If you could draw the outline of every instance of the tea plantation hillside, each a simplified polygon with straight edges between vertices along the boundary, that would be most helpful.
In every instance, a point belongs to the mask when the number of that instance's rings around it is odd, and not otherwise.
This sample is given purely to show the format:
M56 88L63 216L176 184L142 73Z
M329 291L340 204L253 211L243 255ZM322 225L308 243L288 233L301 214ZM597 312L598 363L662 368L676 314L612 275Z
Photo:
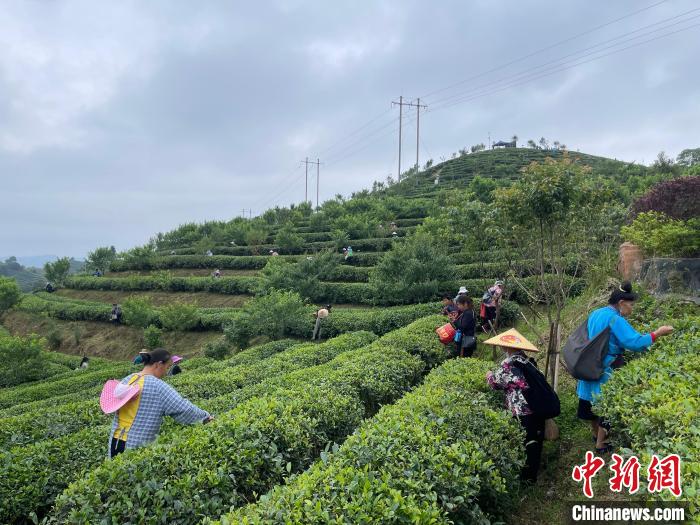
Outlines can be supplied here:
M168 233L158 233L149 244L103 261L94 256L90 267L102 269L103 276L69 276L50 299L43 293L24 299L7 322L15 331L36 323L30 317L38 313L54 318L53 345L74 352L81 351L64 322L109 321L109 304L118 303L130 311L130 300L145 298L153 314L133 322L133 316L125 315L125 325L148 327L150 319L157 328L165 328L154 310L173 304L195 304L200 315L179 327L185 330L222 330L222 321L234 318L250 298L272 288L292 289L312 303L361 308L435 301L442 292L452 292L465 285L477 297L495 280L512 274L532 281L539 270L532 260L508 260L501 250L494 250L492 239L483 229L464 227L476 217L488 214L492 189L508 186L521 176L521 168L549 157L562 158L563 152L520 148L463 155L417 172L409 171L399 184L376 183L372 191L357 192L349 199L338 198L325 202L316 213L308 204L268 210L256 219L184 225ZM406 294L399 290L391 294L377 287L376 269L385 254L399 250L417 234L432 235L451 227L454 213L465 213L464 221L445 238L442 249L448 258L440 275L430 276L430 285ZM609 189L609 199L628 203L631 196L662 176L645 167L578 153L570 155L575 163L590 165L590 177ZM565 269L575 290L583 288L582 268L574 253L562 255L569 259ZM509 287L508 295L514 303L532 302L532 297L517 287ZM317 267L306 259L330 251L338 254ZM345 258L340 249L351 246L353 255ZM83 332L94 333L94 326L84 325ZM424 260L416 278L429 266ZM271 250L281 255L271 262ZM211 278L217 269L222 277Z
M58 276L53 291L21 292L12 280L0 278L0 355L6 365L0 374L0 524L178 523L306 524L311 523L557 523L566 501L580 498L580 487L571 480L571 465L579 463L591 445L589 429L576 420L575 382L559 367L561 441L546 443L540 483L531 487L518 483L525 456L522 429L484 378L503 356L481 342L490 335L477 328L478 347L472 359L453 359L452 349L441 344L434 330L447 322L440 299L466 286L478 316L484 292L498 280L505 282L503 295L492 331L514 326L543 350L550 348L559 329L564 339L590 309L601 305L618 280L610 280L630 203L654 184L682 174L589 155L555 150L512 148L459 155L358 192L326 201L317 210L307 203L269 209L256 218L183 224L123 253L99 246L88 255L85 273ZM689 509L698 515L700 454L697 389L698 307L676 299L661 301L645 295L631 321L640 331L672 322L678 331L614 377L600 410L614 422L618 443L645 457L653 453L680 453ZM177 391L216 417L206 425L182 426L167 418L155 443L105 461L111 421L97 403L104 382L140 370L132 361L140 349L162 346L183 357L181 374L164 378ZM329 304L333 307L313 342L316 311ZM545 350L538 355L540 369L553 371L556 366ZM662 379L673 372L678 382L672 388ZM82 355L90 356L88 369L78 367Z

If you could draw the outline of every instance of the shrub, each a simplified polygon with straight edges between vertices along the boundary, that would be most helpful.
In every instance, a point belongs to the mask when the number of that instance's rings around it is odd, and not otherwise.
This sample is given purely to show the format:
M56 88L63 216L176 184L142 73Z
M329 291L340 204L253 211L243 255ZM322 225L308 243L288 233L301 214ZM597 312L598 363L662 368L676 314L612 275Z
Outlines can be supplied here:
M45 362L42 357L44 341L37 336L23 337L16 337L0 334L0 362L4 363L0 369L0 387L7 387L30 381L38 380L47 376Z
M104 464L74 483L58 498L51 519L57 522L87 523L136 521L140 523L154 523L158 520L180 523L197 522L204 516L216 516L266 491L292 473L302 471L332 442L341 440L352 431L365 415L398 398L420 379L424 365L419 358L407 352L408 341L415 354L439 352L444 357L444 351L434 335L435 319L404 328L391 345L380 340L367 347L343 353L327 364L285 375L277 384L278 388L265 388L266 395L245 402L208 425L191 427L171 442L152 445L148 454L128 452ZM121 479L120 489L115 490L114 479Z
M435 296L440 292L440 282L454 280L456 275L456 270L447 253L446 247L433 242L428 236L419 234L414 236L405 242L396 242L393 248L381 260L375 269L370 274L370 282L377 296L384 300L398 303L405 302L419 302Z
M131 296L125 300L122 306L123 316L124 322L129 325L138 327L145 328L154 323L156 317L156 313L151 302L150 297L146 296L139 297Z
M204 356L217 360L222 360L229 355L232 350L231 344L225 336L223 336L206 343L204 349Z
M150 349L154 349L162 346L162 342L161 338L163 330L152 324L144 329L144 340L146 347Z
M660 212L651 211L640 213L629 226L623 226L620 231L625 239L641 247L645 253L652 256L685 257L692 257L700 254L700 218L693 218L686 221L673 219Z
M302 236L295 232L295 229L289 224L287 224L278 231L274 242L279 246L279 248L285 251L290 251L297 250L303 247L305 241Z
M265 295L253 298L244 305L239 315L224 327L224 332L230 342L241 348L246 347L251 337L259 335L266 335L277 339L281 338L292 329L311 318L313 307L304 303L298 293L290 291L280 291L272 289Z
M264 290L290 290L298 292L304 299L312 299L318 295L319 281L329 278L338 266L336 255L330 252L325 252L309 258L305 258L296 263L290 263L280 260L276 257L271 257L268 263L262 272L263 281L260 287Z
M50 349L54 351L58 350L61 346L63 342L63 336L62 332L58 326L54 325L50 329L47 334L46 338L47 344Z
M193 329L198 326L199 322L198 307L194 304L189 304L180 302L176 302L171 304L164 306L159 309L159 315L162 326L167 330L172 331L188 331Z
M19 302L22 294L18 284L15 279L7 277L0 276L0 313L1 313L9 309Z
M500 403L487 389L483 378L490 363L478 360L453 360L432 372L423 385L394 404L383 408L376 417L366 422L339 448L327 453L308 470L285 485L278 486L256 504L243 507L224 517L220 522L226 525L237 523L253 524L334 522L341 523L414 521L422 523L427 513L436 522L443 522L445 514L456 523L485 523L500 521L513 506L518 492L517 477L523 454L520 428L511 416L500 409Z
M677 178L660 182L632 203L631 212L633 218L644 212L660 212L671 218L684 221L700 218L700 176L690 176Z
M700 344L700 316L690 316L681 320L674 319L674 335L657 341L648 353L634 360L615 372L603 388L598 411L611 421L623 444L641 457L642 464L647 465L651 454L665 455L675 453L681 456L682 464L683 496L689 500L691 514L697 517L700 513L700 400L697 387L700 383L700 356L696 355ZM673 497L664 493L661 498Z

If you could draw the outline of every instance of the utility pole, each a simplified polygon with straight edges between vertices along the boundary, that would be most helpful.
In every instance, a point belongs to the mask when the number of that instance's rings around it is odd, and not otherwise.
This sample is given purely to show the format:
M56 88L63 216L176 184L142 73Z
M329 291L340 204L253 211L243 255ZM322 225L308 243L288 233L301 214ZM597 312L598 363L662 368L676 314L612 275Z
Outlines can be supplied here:
M403 97L401 95L398 103L392 101L392 106L398 104L400 109L399 126L399 136L398 157L398 180L400 183L401 177L401 161L402 139L402 112L404 104L403 101Z
M320 166L320 160L318 157L316 163L317 167L317 171L316 192L316 208L318 211L319 205L319 196Z
M307 156L304 162L305 162L305 201L303 202L308 202L308 167L309 161Z
M418 98L415 106L417 111L417 126L416 131L417 129L416 138L416 171L419 167L419 148L420 126L420 110L422 106L425 110L428 106L420 104L420 98Z
M488 133L488 149L491 149L491 141L490 130Z
M308 160L307 156L306 159L300 162L305 164L306 175L305 198L305 202L310 202L308 198L308 170L309 164L316 165L317 167L317 175L316 192L316 196L317 206L318 208L319 194L319 183L320 161L318 157L316 162Z
M419 141L420 119L420 108L427 108L427 105L420 105L420 98L418 98L416 103L408 102L403 102L403 96L400 97L398 102L392 101L392 105L398 105L400 109L399 126L399 147L398 170L398 180L401 181L401 163L402 141L402 122L403 106L416 107L417 111L417 128L416 151L416 169L419 164Z

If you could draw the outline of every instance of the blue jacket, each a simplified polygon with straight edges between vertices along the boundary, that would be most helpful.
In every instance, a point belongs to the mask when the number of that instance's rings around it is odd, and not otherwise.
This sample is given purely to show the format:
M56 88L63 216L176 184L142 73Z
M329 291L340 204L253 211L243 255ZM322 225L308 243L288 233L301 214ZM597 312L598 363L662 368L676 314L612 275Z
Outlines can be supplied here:
M608 326L611 326L609 346L608 352L604 360L605 371L598 381L578 381L577 394L579 398L592 402L601 394L601 385L607 382L612 374L611 365L618 355L623 354L625 350L638 352L646 350L652 343L652 334L639 334L616 309L610 306L606 306L593 311L588 318L588 338L594 337Z

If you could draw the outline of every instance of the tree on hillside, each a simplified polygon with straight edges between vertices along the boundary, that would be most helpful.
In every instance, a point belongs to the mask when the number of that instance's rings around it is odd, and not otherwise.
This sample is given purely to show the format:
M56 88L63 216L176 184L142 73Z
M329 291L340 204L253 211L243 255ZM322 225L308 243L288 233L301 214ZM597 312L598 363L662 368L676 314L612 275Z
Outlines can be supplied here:
M86 260L86 269L89 271L93 271L98 270L104 273L109 270L110 263L116 259L116 250L114 246L108 247L100 247L89 253Z
M480 202L489 203L492 199L492 191L499 186L498 185L497 181L492 178L487 178L476 175L470 182L468 188Z
M288 223L283 226L278 232L275 238L275 244L281 249L287 252L299 249L304 246L304 238L298 234L292 225Z
M8 387L44 378L47 374L46 363L41 354L45 341L34 334L28 337L0 336L0 362L4 363L0 370L0 388Z
M541 137L539 140L539 148L544 150L549 149L549 144L545 137Z
M471 153L474 153L485 150L486 148L486 146L482 143L481 143L471 146L470 151L471 149Z
M279 339L288 333L291 327L297 333L304 333L304 327L311 325L314 308L303 301L299 294L293 291L283 291L272 289L267 294L255 297L245 304L236 318L224 325L224 333L229 342L240 348L245 348L253 337L260 336L266 336L272 339Z
M517 135L513 135L511 138L511 139L515 144L516 142L516 147L517 145L517 141L519 137Z
M675 164L674 160L667 155L664 151L660 151L651 167L654 172L664 175L676 175L679 171L679 167Z
M441 290L442 283L453 281L456 277L456 269L448 254L446 245L426 234L417 232L406 240L402 241L397 241L389 252L385 253L377 265L370 273L370 282L375 292L376 296L387 302L404 303L420 302L436 297Z
M298 293L305 299L312 299L316 294L322 280L330 279L335 269L338 265L338 256L330 251L301 259L297 262L290 262L278 257L271 257L262 271L262 288L266 293L273 289L280 290L292 290Z
M265 243L267 239L268 235L267 231L261 228L256 227L248 231L246 235L246 242L248 246L257 246ZM257 247L252 249L254 254L258 254L259 250Z
M155 246L155 242L149 242L148 244L138 247L138 246L120 254L119 257L131 264L144 270L151 269L154 258L156 257Z
M679 165L687 168L695 166L700 164L700 148L696 148L694 149L685 149L677 156L676 161Z
M47 262L44 266L44 272L47 280L52 283L61 286L67 277L70 270L71 263L69 257L64 257L52 262Z
M16 304L21 299L21 291L15 279L0 276L0 313L4 312Z
M530 139L527 142L527 146L532 149L539 149L537 145L534 140Z
M611 235L609 222L613 222L613 231L618 227L610 218L611 211L604 205L607 197L597 192L594 180L587 182L585 176L590 169L572 161L567 155L557 160L548 158L542 163L533 163L524 168L522 177L510 187L497 189L495 203L496 215L495 226L500 233L493 237L506 246L516 260L534 260L538 271L535 285L528 286L514 275L511 281L529 296L533 302L544 303L549 327L546 372L556 387L558 377L557 366L559 358L561 314L566 301L575 291L576 281L570 278L569 273L579 273L580 268L598 256L603 246L614 246L615 233ZM567 271L572 255L576 255L574 271Z

